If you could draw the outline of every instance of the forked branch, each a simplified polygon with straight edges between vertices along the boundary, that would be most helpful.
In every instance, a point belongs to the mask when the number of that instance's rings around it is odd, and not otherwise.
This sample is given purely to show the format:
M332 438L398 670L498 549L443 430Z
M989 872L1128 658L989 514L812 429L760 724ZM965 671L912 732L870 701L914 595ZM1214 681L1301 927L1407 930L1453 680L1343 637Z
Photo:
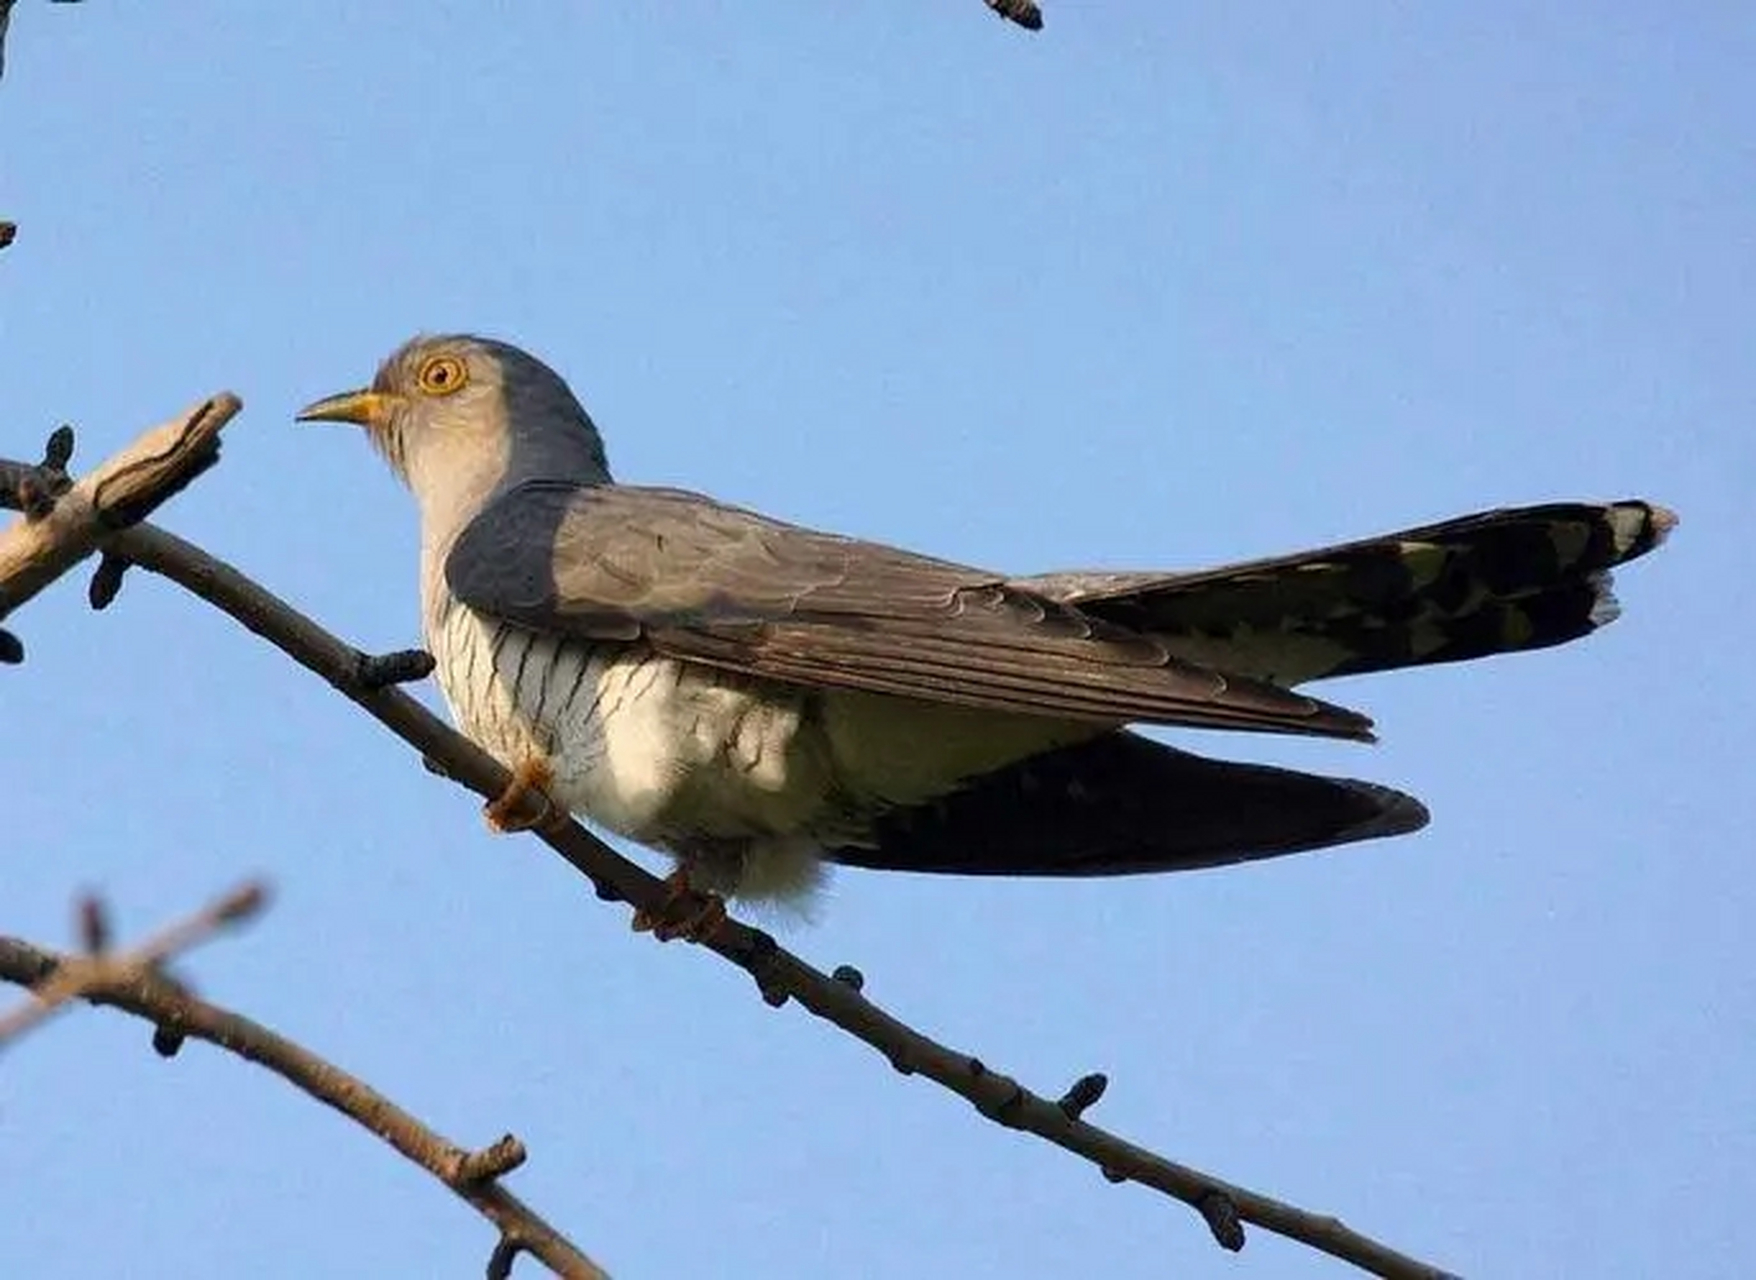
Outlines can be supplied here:
M524 1147L511 1134L476 1152L457 1146L361 1080L260 1023L196 996L164 971L164 962L224 928L255 916L266 900L259 884L245 884L131 951L113 954L105 944L109 932L101 905L90 899L81 907L85 948L81 955L56 951L0 936L0 979L32 989L34 998L0 1020L0 1050L73 999L119 1009L154 1024L154 1049L169 1057L189 1038L202 1040L264 1067L342 1113L427 1170L494 1224L500 1234L489 1264L489 1277L505 1277L517 1252L527 1252L568 1280L604 1280L607 1274L570 1241L498 1181L525 1161Z

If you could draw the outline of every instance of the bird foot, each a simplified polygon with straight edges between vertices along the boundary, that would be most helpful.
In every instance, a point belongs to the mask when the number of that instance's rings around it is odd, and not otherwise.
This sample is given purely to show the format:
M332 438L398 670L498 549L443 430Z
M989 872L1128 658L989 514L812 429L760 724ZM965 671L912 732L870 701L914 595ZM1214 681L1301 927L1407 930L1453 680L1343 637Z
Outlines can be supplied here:
M502 834L533 830L552 832L566 826L570 818L567 809L555 800L550 790L553 783L552 770L546 761L538 757L530 757L521 761L513 771L512 778L502 793L484 806L484 817L491 830ZM532 817L520 816L519 812L533 793L541 802L541 809Z
M638 932L652 932L656 940L666 942L679 938L698 944L710 940L728 918L725 900L716 893L692 889L685 870L679 868L664 879L667 895L664 904L655 912L636 910L631 927Z

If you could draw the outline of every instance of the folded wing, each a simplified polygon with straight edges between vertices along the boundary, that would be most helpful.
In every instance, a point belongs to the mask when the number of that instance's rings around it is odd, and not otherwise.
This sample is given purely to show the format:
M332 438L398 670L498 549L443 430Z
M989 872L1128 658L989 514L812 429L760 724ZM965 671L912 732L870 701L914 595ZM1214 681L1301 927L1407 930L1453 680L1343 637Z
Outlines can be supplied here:
M537 630L609 641L642 642L665 654L784 682L849 688L1000 711L1110 724L1138 722L1370 739L1370 721L1351 711L1182 657L1168 640L998 575L864 541L810 531L677 490L532 481L493 500L461 533L446 562L446 581L457 598L476 610Z

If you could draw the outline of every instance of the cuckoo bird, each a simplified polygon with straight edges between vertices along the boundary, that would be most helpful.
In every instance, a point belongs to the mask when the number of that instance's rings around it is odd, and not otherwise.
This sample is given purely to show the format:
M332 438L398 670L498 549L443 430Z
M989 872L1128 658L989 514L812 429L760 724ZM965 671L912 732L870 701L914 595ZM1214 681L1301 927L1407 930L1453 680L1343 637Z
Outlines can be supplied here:
M357 423L412 490L420 508L422 621L441 690L460 729L513 772L512 786L486 810L491 824L507 830L540 791L548 820L574 813L674 858L673 895L723 908L722 897L806 901L829 863L918 872L1089 877L1210 867L1416 831L1429 815L1414 797L1372 783L1206 758L1133 733L1131 723L1372 739L1368 717L1296 690L1318 679L1542 648L1582 636L1615 617L1609 569L1655 548L1676 521L1649 502L1563 503L1491 511L1353 543L1195 572L1071 572L1019 578L781 522L692 492L615 483L598 430L561 377L518 347L470 335L413 339L384 361L371 385L312 403L299 418Z

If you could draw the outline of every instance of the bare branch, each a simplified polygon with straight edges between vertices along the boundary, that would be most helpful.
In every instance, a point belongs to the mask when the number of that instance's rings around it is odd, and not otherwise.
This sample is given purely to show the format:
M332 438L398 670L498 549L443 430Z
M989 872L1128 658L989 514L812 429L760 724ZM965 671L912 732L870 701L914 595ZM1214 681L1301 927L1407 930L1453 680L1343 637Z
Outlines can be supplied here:
M266 898L260 885L247 884L124 955L72 955L41 948L14 938L0 937L0 979L32 988L38 999L9 1018L0 1030L0 1045L35 1020L18 1016L76 999L123 1010L156 1025L155 1045L162 1053L192 1036L262 1066L358 1123L434 1176L488 1219L500 1232L488 1266L508 1275L513 1257L525 1251L567 1280L606 1280L607 1272L497 1180L524 1161L524 1146L510 1134L478 1152L459 1147L354 1076L267 1027L233 1011L198 998L162 971L164 960L259 910Z
M14 463L0 467L8 497L24 508L25 515L0 533L0 619L11 612L78 562L98 549L107 536L139 521L218 460L220 430L241 410L241 400L227 391L200 402L178 417L146 433L62 492L44 492L45 467L30 468ZM71 452L71 433L57 435ZM57 451L52 437L50 460Z
M51 977L33 985L34 999L0 1018L0 1052L69 1001L85 997L93 985L130 980L140 972L159 969L168 959L196 947L229 926L245 922L257 914L266 903L267 892L263 884L248 882L121 956L108 956L109 923L101 902L91 896L81 901L81 929L86 955L64 957Z
M1242 1248L1244 1222L1253 1223L1384 1277L1443 1280L1447 1273L1364 1236L1332 1217L1312 1213L1174 1162L1083 1120L1096 1084L1084 1082L1057 1102L1036 1094L976 1059L922 1035L862 996L863 977L847 966L828 976L780 947L770 936L729 918L701 944L749 972L764 1000L778 1008L790 999L878 1050L899 1072L922 1074L972 1103L980 1113L998 1124L1027 1131L1089 1160L1112 1182L1135 1181L1193 1207L1223 1248ZM20 596L14 578L26 575L36 590L100 544L108 555L169 578L266 639L351 699L418 751L425 765L490 800L503 794L511 777L502 766L389 681L416 673L418 661L374 659L346 644L232 567L185 541L145 523L110 531L90 515L91 476L61 497L50 514L0 534L0 617L8 600ZM640 912L663 920L676 906L671 888L575 823L545 823L537 835L592 882L599 898L628 902ZM237 409L235 398L220 397L197 408L191 419L210 422L208 439ZM34 557L5 557L6 546L22 535L44 531ZM513 818L540 819L543 802L533 796ZM497 1250L491 1269L510 1262Z
M35 466L0 461L0 506L25 512L29 519L40 519L52 509L55 502L73 483L65 470L73 450L73 432L71 426L64 425L52 432L45 446L43 462ZM22 643L9 632L0 628L0 664L16 664L22 662L24 655ZM0 224L0 248L10 243L11 223Z
M836 979L784 950L767 934L730 919L704 945L751 974L765 1000L777 1006L790 999L876 1049L901 1072L921 1074L970 1101L984 1116L1008 1127L1028 1131L1089 1160L1114 1181L1136 1181L1181 1201L1200 1213L1222 1244L1235 1249L1243 1242L1236 1221L1253 1223L1384 1277L1441 1280L1448 1274L1360 1234L1333 1217L1314 1214L1157 1155L1079 1118L1081 1094L1067 1107L1027 1090L1014 1080L916 1031L863 997L852 970ZM354 701L419 752L430 767L489 800L501 794L511 776L504 768L397 687L371 688L360 679L362 655L230 566L163 530L143 524L113 537L111 547L141 567L171 579L263 637ZM575 823L539 833L542 839L593 883L599 896L655 913L664 912L670 890L659 880ZM527 805L533 819L540 802Z

